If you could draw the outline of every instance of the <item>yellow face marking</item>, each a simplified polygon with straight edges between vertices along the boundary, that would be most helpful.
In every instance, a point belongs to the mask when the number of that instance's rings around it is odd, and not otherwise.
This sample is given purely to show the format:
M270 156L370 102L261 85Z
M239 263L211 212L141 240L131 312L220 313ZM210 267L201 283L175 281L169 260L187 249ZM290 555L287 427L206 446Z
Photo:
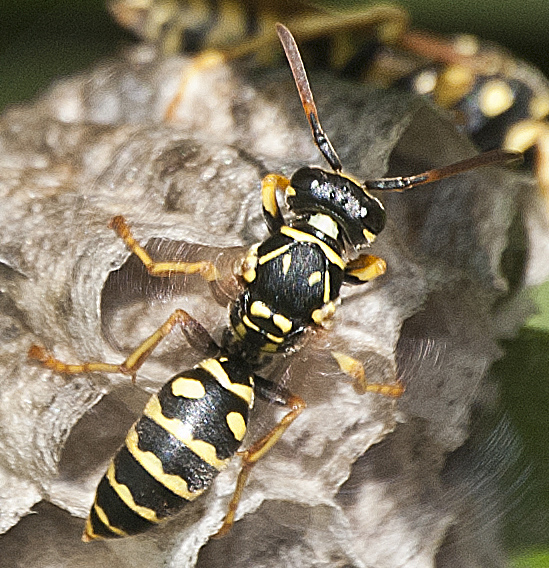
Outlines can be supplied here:
M264 264L288 251L290 247L290 244L287 244L283 246L270 252L259 258L259 264L263 265Z
M314 310L311 316L313 320L316 324L321 325L327 320L332 318L334 316L336 309L334 302L330 302L321 307L320 309Z
M125 485L117 482L115 478L115 469L114 464L112 461L107 471L106 476L112 488L126 505L134 512L140 516L152 522L157 523L161 521L157 516L155 511L149 508L141 506L136 504L129 488Z
M345 264L341 257L325 243L313 235L306 233L285 225L286 226L281 227L280 232L285 235L290 237L299 242L310 242L318 245L331 263L337 265L344 271Z
M263 302L259 301L254 301L250 307L250 313L254 316L263 318L268 319L271 317L271 311Z
M104 510L95 502L94 503L93 507L98 517L101 521L109 530L115 534L122 536L128 536L126 532L112 525L111 524ZM93 532L93 529L89 518L86 524L86 534L92 538L101 538ZM88 535L88 521L92 534L93 535Z
M272 318L274 325L280 329L282 333L286 334L290 332L292 328L292 322L287 318L281 314L274 314Z
M252 386L245 385L231 382L229 377L219 362L215 359L208 359L201 362L199 366L207 371L214 376L221 386L247 402L250 408L253 406L254 397L253 386L253 381L250 377L250 382Z
M290 267L291 263L291 254L287 253L285 255L284 253L282 264L283 274L286 275Z
M323 298L324 304L325 304L329 303L330 299L330 276L329 271L325 271L324 280L324 293Z
M160 403L157 396L153 395L145 407L143 414L148 417L186 446L210 465L220 470L226 467L228 460L220 460L217 456L215 448L212 444L193 438L188 425L175 418L167 418L163 415ZM147 466L142 463L143 467L155 467L152 463L157 457L147 451ZM126 440L127 444L131 444L130 432ZM149 460L148 455L154 456ZM128 445L129 450L131 445Z
M206 393L204 386L199 380L191 378L179 377L172 384L171 390L174 396L179 396L192 399L199 399L204 397Z
M511 88L506 81L499 80L491 80L483 86L479 94L479 106L483 114L488 117L494 117L498 116L509 109L512 105L514 101L514 96Z
M308 279L308 283L311 287L321 281L322 277L322 275L320 271L316 271L312 273L311 273Z
M288 186L285 192L286 196L288 196L292 197L296 195L296 192L294 188L290 186Z
M253 281L256 277L256 268L258 260L257 251L259 244L257 244L252 246L249 250L245 259L242 266L242 275L245 281L249 283Z
M203 493L204 489L197 491L191 492L188 488L186 481L177 475L167 474L164 472L161 460L151 452L145 452L139 449L138 444L138 435L133 426L126 437L126 445L129 451L142 467L153 477L164 486L177 495L187 500L193 500Z
M368 244L370 244L374 242L377 236L366 229L363 229L363 234Z
M337 224L332 218L325 214L317 213L309 218L308 224L312 226L335 240L337 240L339 233L339 229Z
M240 413L236 412L231 412L227 414L226 419L227 424L234 436L240 442L244 437L246 433L246 423L243 417Z

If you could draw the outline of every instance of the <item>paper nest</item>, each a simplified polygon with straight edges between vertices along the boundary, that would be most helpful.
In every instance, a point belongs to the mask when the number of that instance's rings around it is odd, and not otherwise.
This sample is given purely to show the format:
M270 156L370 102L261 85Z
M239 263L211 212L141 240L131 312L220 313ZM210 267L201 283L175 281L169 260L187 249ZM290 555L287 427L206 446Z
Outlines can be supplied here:
M460 566L474 566L481 554L500 554L491 528L474 537L471 529L447 554L449 536L462 536L461 500L448 499L446 456L467 439L471 408L492 405L496 393L485 379L485 371L500 354L496 340L514 329L525 311L512 297L499 265L524 187L519 177L503 169L487 168L406 193L383 196L390 221L372 251L388 261L388 274L369 284L345 290L332 329L313 334L305 348L276 365L271 373L306 400L309 406L268 456L255 467L238 511L239 520L226 539L209 541L224 516L240 464L237 457L208 493L179 516L146 536L82 545L79 536L100 475L149 395L175 372L196 364L203 355L189 348L180 334L173 334L139 373L136 387L126 377L114 375L59 376L26 359L30 344L45 345L64 361L120 361L178 306L188 311L218 338L228 321L226 307L218 304L200 278L150 279L107 225L113 215L124 214L138 237L156 257L212 258L230 268L247 247L267 235L261 216L260 180L268 171L288 175L305 164L326 166L314 145L288 70L256 75L240 65L218 67L194 76L187 86L174 123L166 124L161 118L190 62L182 57L156 63L138 50L121 59L60 82L35 103L9 110L2 116L0 138L2 323L0 413L0 529L4 532L20 521L3 539L3 558L22 566L165 566L281 566L432 567L434 557L471 558ZM348 172L358 179L415 173L473 155L474 151L436 111L419 100L313 75L312 84L322 121ZM358 396L330 356L330 349L342 350L363 361L371 381L393 381L398 375L407 382L407 392L397 403L377 395ZM246 443L267 431L282 414L260 401L254 413Z

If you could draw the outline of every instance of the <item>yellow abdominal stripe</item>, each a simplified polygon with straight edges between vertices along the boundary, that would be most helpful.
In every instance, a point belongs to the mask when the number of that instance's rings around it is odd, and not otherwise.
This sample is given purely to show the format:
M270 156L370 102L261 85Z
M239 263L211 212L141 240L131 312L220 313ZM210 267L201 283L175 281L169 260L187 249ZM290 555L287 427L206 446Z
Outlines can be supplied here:
M144 452L138 448L138 435L133 427L128 434L126 440L126 445L128 449L133 456L148 473L164 486L177 495L187 500L193 500L201 494L203 490L191 492L185 480L179 476L165 473L160 459L156 455L151 452Z
M105 526L112 532L120 536L127 536L126 532L112 525L103 509L95 502L93 507L98 517ZM86 535L91 536L88 531L88 522L91 529L91 522L88 518L86 525ZM91 530L93 536L92 538L102 538L97 535Z
M126 485L118 483L115 478L115 470L114 463L111 462L106 476L111 486L121 499L129 508L140 516L152 522L157 523L161 521L157 516L155 511L149 508L141 506L136 504L130 490Z
M219 470L223 469L227 464L228 460L220 460L217 456L215 447L211 444L202 440L194 439L189 431L189 427L180 420L173 418L168 418L163 415L161 406L157 396L153 395L145 407L143 415L148 417L182 443L211 466ZM143 452L152 458L147 458L147 465L153 467L154 462L159 459L150 452ZM129 433L127 440L131 437Z
M243 399L249 406L253 406L253 389L251 386L232 382L220 363L215 359L208 359L201 362L199 366L210 373L218 382L221 386L230 392Z

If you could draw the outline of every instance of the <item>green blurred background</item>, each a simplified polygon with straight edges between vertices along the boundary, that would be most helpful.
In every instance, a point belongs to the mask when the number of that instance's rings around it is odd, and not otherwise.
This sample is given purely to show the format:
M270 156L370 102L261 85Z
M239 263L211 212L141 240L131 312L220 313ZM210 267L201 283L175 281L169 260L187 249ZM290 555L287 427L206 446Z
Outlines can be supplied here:
M103 0L0 0L0 110L10 103L27 100L46 88L52 80L85 68L101 57L115 54L120 47L132 41L132 37L116 26L105 10ZM515 339L505 342L505 358L497 364L494 373L502 385L506 410L523 441L524 466L531 466L532 476L526 483L530 496L508 513L507 542L514 554L514 567L549 567L549 523L549 447L547 443L549 416L549 286L542 286L530 292L540 312L519 333ZM531 62L549 75L548 39L549 21L549 0L404 0L399 3L409 9L414 26L442 32L470 32L508 47L518 56ZM351 5L357 1L336 2L325 0L317 3L337 5Z

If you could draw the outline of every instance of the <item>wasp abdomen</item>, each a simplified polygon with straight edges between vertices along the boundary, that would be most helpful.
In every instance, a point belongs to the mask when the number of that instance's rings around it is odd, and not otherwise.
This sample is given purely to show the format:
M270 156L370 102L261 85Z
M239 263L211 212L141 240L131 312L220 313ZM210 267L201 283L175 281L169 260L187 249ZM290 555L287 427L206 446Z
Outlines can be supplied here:
M144 410L143 416L132 426L121 449L117 453L99 484L87 524L84 539L113 538L140 533L178 512L189 502L201 495L210 485L215 477L227 464L240 445L245 434L249 409L253 404L253 379L242 360L229 361L224 357L204 360L195 368L176 375L156 394L151 397Z

